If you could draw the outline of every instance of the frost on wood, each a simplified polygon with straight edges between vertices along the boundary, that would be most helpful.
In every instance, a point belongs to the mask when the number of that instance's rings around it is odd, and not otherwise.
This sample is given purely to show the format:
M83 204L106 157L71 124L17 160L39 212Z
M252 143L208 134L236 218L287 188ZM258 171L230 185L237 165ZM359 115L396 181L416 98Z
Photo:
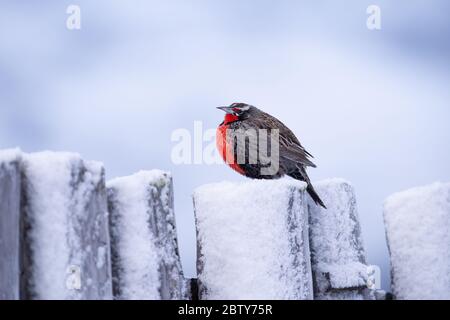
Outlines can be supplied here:
M5 150L0 152L0 300L15 300L19 299L19 276L20 272L19 261L19 241L20 219L20 199L21 195L20 186L20 150Z
M365 254L362 241L354 191L352 186L348 182L338 179L333 179L313 184L328 209L320 208L309 198L310 244L312 265L314 281L314 291L315 299L372 299L373 295L367 288L368 275Z
M312 281L309 252L305 195L305 184L294 180L283 179L270 181L253 181L239 184L226 182L199 187L194 194L198 250L197 261L199 294L201 299L312 299Z
M391 260L392 288L394 295L397 299L450 299L450 183L436 183L431 185L417 188L395 194L387 199L384 206L384 215L387 237Z
M108 183L108 194L112 248L113 286L115 299L149 300L170 299L187 299L188 295L186 282L183 276L181 264L179 257L173 206L173 189L171 176L164 172L156 170L146 172L142 171L130 177L118 178Z
M104 181L104 171L101 164L93 162L85 162L79 156L74 154L44 152L24 156L23 162L24 178L24 241L22 256L24 268L22 276L22 298L29 299L112 299L110 268L108 224L106 202L106 191Z

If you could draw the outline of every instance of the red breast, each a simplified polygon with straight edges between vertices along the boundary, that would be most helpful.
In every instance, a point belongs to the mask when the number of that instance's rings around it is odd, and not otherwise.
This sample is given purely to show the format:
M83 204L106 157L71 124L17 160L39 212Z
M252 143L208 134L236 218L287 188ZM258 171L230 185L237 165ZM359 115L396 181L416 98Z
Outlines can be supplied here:
M236 122L239 118L232 114L226 114L224 122L218 127L216 137L216 144L219 152L224 161L234 170L240 174L245 175L244 171L234 160L233 147L228 144L227 139L227 130L232 122Z

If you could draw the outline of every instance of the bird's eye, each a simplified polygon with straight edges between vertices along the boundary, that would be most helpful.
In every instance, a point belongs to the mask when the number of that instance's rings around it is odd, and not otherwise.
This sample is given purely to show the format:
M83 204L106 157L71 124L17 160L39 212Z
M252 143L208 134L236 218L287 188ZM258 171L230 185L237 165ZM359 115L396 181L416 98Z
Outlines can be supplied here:
M242 111L238 108L233 108L233 111L237 113L240 113Z

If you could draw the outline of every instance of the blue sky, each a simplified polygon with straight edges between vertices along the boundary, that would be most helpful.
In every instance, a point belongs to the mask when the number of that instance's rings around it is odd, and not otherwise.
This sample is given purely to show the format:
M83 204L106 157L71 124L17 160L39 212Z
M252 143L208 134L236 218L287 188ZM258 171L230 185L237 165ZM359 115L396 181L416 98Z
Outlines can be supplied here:
M176 166L170 161L171 133L178 128L193 130L194 121L201 120L206 128L215 128L224 115L214 107L239 101L253 104L283 120L298 136L307 149L315 155L318 168L309 171L313 180L342 177L352 182L356 188L364 238L370 262L382 266L384 288L388 285L389 269L382 214L383 201L391 193L419 185L450 180L449 118L450 42L449 2L444 0L426 1L236 1L83 1L2 1L0 7L0 148L20 146L25 152L47 149L79 152L86 158L105 162L108 178L131 174L139 170L156 168L172 171L174 178L177 221L183 266L188 276L195 274L195 234L191 194L196 187L206 183L225 180L244 181L225 166ZM382 30L370 32L366 27L366 9L371 3L381 7ZM81 31L66 30L66 9L71 3L81 7Z

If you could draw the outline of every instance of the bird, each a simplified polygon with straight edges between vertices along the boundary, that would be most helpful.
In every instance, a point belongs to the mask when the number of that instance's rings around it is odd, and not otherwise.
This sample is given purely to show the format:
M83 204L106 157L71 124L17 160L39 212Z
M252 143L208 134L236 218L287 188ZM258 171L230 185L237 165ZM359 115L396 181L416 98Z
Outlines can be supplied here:
M306 182L307 186L306 190L316 204L326 209L326 206L314 188L306 171L307 167L317 167L310 159L314 158L302 145L293 132L278 119L252 105L244 103L234 103L229 106L216 107L226 113L223 122L218 126L216 134L216 145L220 155L225 162L235 171L244 176L254 179L277 179L287 175L297 180ZM265 152L259 152L261 140L260 136L261 132L267 135L266 140L269 146L265 149L271 149L272 141L268 136L275 128L278 133L278 171L271 174L262 174L262 169L268 163L267 159L259 159ZM235 132L246 133L242 144L238 140L238 134L229 134ZM258 156L256 160L250 161L252 152L256 151ZM259 141L253 144L252 141ZM243 158L238 158L243 154Z

